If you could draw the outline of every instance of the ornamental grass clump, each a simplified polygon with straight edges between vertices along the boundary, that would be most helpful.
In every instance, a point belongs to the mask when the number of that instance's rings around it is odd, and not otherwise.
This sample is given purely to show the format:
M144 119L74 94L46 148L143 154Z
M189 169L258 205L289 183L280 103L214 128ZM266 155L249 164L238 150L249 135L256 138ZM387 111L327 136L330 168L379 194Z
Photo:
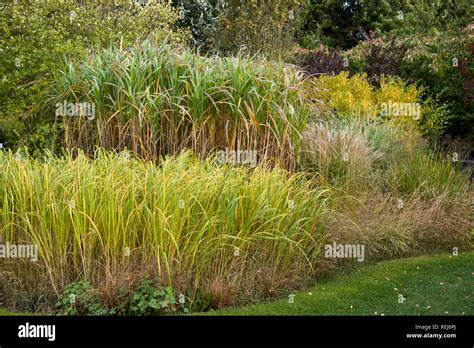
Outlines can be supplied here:
M0 152L0 235L4 242L37 245L38 261L0 259L2 275L14 280L17 293L25 293L24 301L34 297L53 304L68 284L82 280L112 296L119 296L113 291L141 279L156 279L159 285L172 287L190 298L199 291L212 295L215 305L231 304L245 295L247 299L270 294L300 284L311 277L317 268L324 237L324 229L328 200L325 190L314 186L300 174L292 174L279 167L269 170L261 165L250 171L244 167L217 164L209 158L205 163L189 152L162 160L159 166L128 155L97 151L93 160L81 152L74 158L70 155L60 158L47 155L42 159L20 158L6 152Z
M188 148L203 157L222 149L258 151L258 161L270 159L292 169L295 164L294 154L300 134L306 123L311 108L305 104L301 91L302 75L298 70L280 63L263 61L257 57L202 57L185 50L174 49L166 44L159 46L146 42L130 50L110 49L91 57L80 66L69 65L59 76L50 100L60 104L66 101L76 103L90 103L96 106L94 118L64 117L67 148L82 148L88 154L93 153L96 146L117 150L129 149L147 159L157 160L160 156L177 154Z

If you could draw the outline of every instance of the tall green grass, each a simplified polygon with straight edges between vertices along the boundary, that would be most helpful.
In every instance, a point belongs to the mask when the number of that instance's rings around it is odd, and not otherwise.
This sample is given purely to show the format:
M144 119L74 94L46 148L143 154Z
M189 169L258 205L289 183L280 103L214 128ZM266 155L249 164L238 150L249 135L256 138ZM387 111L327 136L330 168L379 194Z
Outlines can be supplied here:
M69 155L62 158L47 155L41 159L19 159L6 152L0 152L0 233L4 242L37 244L39 249L39 261L34 265L16 263L10 269L6 261L2 266L21 282L22 277L35 281L21 284L29 295L42 288L41 296L53 298L70 282L85 279L101 289L113 289L134 279L157 277L160 284L173 286L178 291L195 294L199 289L211 294L222 303L232 302L244 293L248 298L298 284L312 276L317 266L325 236L324 227L328 205L326 191L313 186L299 174L291 174L277 167L270 171L260 165L252 171L239 167L218 165L210 160L202 162L191 152L163 160L159 166L120 154L98 151L93 160L80 153L74 159Z
M265 61L256 57L202 57L184 50L176 50L165 44L158 47L146 42L130 50L111 49L95 55L78 67L71 65L58 76L56 86L51 93L52 102L88 102L96 105L96 119L91 122L84 119L66 118L66 141L69 148L79 147L92 154L96 146L120 150L127 148L149 159L156 160L159 156L177 154L187 148L200 155L207 155L211 152L223 148L258 151L258 159L274 159L289 168L295 167L294 156L300 134L306 124L310 108L304 103L301 91L302 76L298 70L280 63Z
M394 191L407 195L417 195L425 199L431 199L444 195L451 197L458 195L464 195L470 191L469 179L466 174L462 173L456 163L437 152L430 152L419 149L405 160L394 164L390 169L389 184Z

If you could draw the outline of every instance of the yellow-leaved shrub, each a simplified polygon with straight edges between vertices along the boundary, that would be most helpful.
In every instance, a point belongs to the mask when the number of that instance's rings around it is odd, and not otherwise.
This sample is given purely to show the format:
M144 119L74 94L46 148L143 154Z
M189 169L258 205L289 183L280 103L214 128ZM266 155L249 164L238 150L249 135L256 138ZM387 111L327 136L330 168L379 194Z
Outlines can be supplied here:
M375 102L373 89L367 81L365 74L349 77L347 72L343 72L338 75L333 76L323 75L317 79L316 83L317 89L315 92L325 105L331 109L345 115L366 115L370 113L374 106Z
M326 107L345 117L366 119L376 121L383 121L392 124L398 124L409 128L416 129L423 118L423 113L424 107L420 99L421 91L416 85L408 85L400 79L396 77L389 77L383 76L380 81L380 88L372 87L369 83L365 74L357 74L350 77L348 72L343 72L338 75L332 76L328 75L324 75L318 78L314 84L315 87L311 97L321 100Z

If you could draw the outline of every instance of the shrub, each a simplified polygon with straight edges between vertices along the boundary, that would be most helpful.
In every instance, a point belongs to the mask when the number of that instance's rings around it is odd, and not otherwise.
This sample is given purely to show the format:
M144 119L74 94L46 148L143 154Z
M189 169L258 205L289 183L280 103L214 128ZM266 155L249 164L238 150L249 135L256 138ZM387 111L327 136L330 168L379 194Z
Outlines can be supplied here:
M443 133L466 137L474 131L472 95L470 85L474 75L473 54L472 16L474 8L469 0L461 1L445 1L433 3L426 1L403 2L377 1L325 1L321 3L310 2L304 16L301 42L305 48L314 48L323 43L331 49L338 48L351 49L343 54L349 59L351 73L366 73L371 84L378 88L381 75L401 77L405 82L423 87L423 99L432 100L443 109L443 127L435 131L424 131L425 135L431 136L436 140ZM430 117L438 118L439 112L430 112ZM336 68L332 73L339 73ZM429 123L440 124L436 121Z
M352 1L348 2L344 2L335 0L327 1L308 1L302 16L301 36L299 42L305 48L313 49L322 44L333 48L337 47L345 49L354 45L357 43L356 33L357 27L353 19L355 10L359 7L359 2Z
M421 98L422 90L415 85L408 85L399 78L395 77L388 77L382 76L380 80L380 88L375 91L375 108L380 111L377 113L391 124L399 124L416 130L421 133L420 125L422 124L420 120L424 119L424 110ZM398 104L399 106L399 114L397 115L394 107L387 112L391 105ZM408 107L403 108L403 105L408 105Z
M336 74L336 75L344 71L348 70L348 65L346 66L341 54L338 50L329 50L323 46L318 49L308 50L301 49L295 52L295 63L310 76L317 76L323 74L331 75Z
M2 143L4 147L10 147L17 143L24 132L25 124L15 117L11 116L8 116L0 118L0 143Z
M460 135L467 135L472 129L471 116L474 105L470 99L469 85L473 78L474 72L471 62L473 58L470 46L472 45L472 29L468 27L462 30L458 28L445 31L435 31L401 36L393 34L384 39L373 37L363 42L344 54L348 57L351 72L366 72L371 85L379 87L382 74L401 77L406 83L416 83L423 92L421 96L426 103L432 105L426 114L432 127L424 130L425 135L430 135L436 139L443 132Z
M399 40L393 37L390 41L385 42L380 38L373 36L371 38L361 42L355 47L346 53L351 71L357 73L365 73L370 84L375 87L380 87L380 79L384 76L397 76L400 72L400 67L407 53L407 47Z
M258 160L270 159L279 161L290 169L294 166L294 150L298 144L299 133L305 126L310 107L304 102L300 87L303 80L299 71L280 63L263 61L256 58L247 59L240 56L231 58L201 57L184 50L176 51L165 45L156 47L148 42L129 51L117 50L107 50L78 66L70 64L57 80L57 88L52 94L53 103L62 104L66 101L76 103L90 102L95 106L95 119L91 121L77 117L64 117L68 148L79 147L92 154L96 146L120 150L128 148L148 159L157 160L159 156L177 154L188 148L202 156L221 149L258 151Z
M349 72L343 72L335 76L323 75L316 80L314 91L315 98L321 99L328 108L343 116L387 123L393 125L399 125L409 130L416 130L420 135L437 134L443 130L446 124L447 116L444 108L436 105L432 99L422 100L422 89L414 85L407 85L399 77L381 76L380 81L380 88L375 88L370 85L365 74L357 74L349 78Z
M192 35L193 46L200 51L208 51L213 49L213 35L220 17L225 7L225 2L220 0L203 0L197 1L173 0L173 6L179 11L179 16L178 25L189 30Z
M313 48L323 44L346 49L356 46L359 42L368 38L369 34L373 32L380 36L390 35L394 37L399 37L414 33L426 34L433 31L444 32L456 28L463 27L472 21L474 9L470 0L449 1L439 1L435 2L423 0L404 1L382 0L369 0L351 1L329 0L321 1L311 0L305 8L301 29L302 33L300 43L307 48Z
M350 78L348 72L343 72L335 76L330 76L324 75L318 78L316 85L318 89L317 94L325 104L331 109L343 115L351 117L372 117L377 115L373 113L376 108L376 103L373 89L368 82L365 75L355 75Z
M298 24L297 20L299 10L303 3L303 0L262 0L248 1L230 0L225 2L225 7L220 15L215 29L213 34L213 45L219 52L235 54L243 49L252 54L259 53L268 57L278 57L285 54L294 44L294 32Z
M444 106L449 116L446 126L446 132L456 135L466 135L474 131L474 125L472 115L474 111L474 104L466 96L473 94L464 89L465 85L474 74L474 65L468 61L472 61L472 53L469 46L473 41L473 33L468 30L453 30L449 31L429 33L425 36L409 36L403 39L404 45L408 48L406 56L400 67L398 75L405 79L410 79L418 82L423 88L427 96L439 105Z

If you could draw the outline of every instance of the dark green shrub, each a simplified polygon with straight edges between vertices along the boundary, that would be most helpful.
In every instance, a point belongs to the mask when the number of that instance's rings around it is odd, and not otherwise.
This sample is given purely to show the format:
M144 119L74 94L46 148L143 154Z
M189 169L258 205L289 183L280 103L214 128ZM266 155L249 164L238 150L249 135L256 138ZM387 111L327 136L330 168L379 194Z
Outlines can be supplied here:
M465 86L467 81L474 76L474 66L470 62L473 58L470 46L474 39L473 34L463 30L452 30L454 31L436 32L425 36L413 35L403 39L404 45L408 48L407 53L400 66L398 75L405 79L409 79L417 81L419 85L424 87L427 96L446 108L446 112L450 115L446 128L447 133L458 135L466 135L474 132L474 105L473 100L468 98L472 91L466 90Z
M230 0L225 2L225 6L222 12L219 16L218 22L213 33L213 44L214 48L223 53L234 53L243 50L252 54L258 52L266 56L273 58L285 54L294 44L294 38L295 30L299 24L299 11L303 3L303 0L260 0L250 1Z
M466 135L474 131L474 105L469 86L473 79L474 73L474 67L472 63L473 55L470 47L473 41L473 35L467 30L456 29L442 32L437 31L427 34L415 34L389 39L374 38L361 43L356 47L346 53L349 60L349 67L352 72L366 72L371 84L377 86L380 82L380 75L395 75L400 77L408 83L415 83L422 88L424 92L423 99L432 105L429 122L442 123L438 125L448 133L458 135ZM439 134L424 134L439 137Z
M458 28L466 26L472 20L474 13L474 7L471 0L447 0L434 2L430 0L416 0L412 1L400 0L350 0L346 1L336 0L310 0L304 12L301 29L302 33L299 41L302 46L308 48L314 48L322 44L347 49L355 46L360 42L368 39L372 32L384 36L391 33L398 37L414 34L425 34L431 32L434 27L439 31L444 31L451 28Z
M178 10L179 16L178 25L189 30L192 36L193 46L200 51L207 51L213 48L212 36L215 29L220 15L225 7L224 1L216 0L202 0L198 1L178 0L173 0L173 6Z
M25 124L18 119L12 116L6 116L4 117L0 117L0 143L2 143L4 147L9 147L15 144L19 141L21 135L24 131Z

